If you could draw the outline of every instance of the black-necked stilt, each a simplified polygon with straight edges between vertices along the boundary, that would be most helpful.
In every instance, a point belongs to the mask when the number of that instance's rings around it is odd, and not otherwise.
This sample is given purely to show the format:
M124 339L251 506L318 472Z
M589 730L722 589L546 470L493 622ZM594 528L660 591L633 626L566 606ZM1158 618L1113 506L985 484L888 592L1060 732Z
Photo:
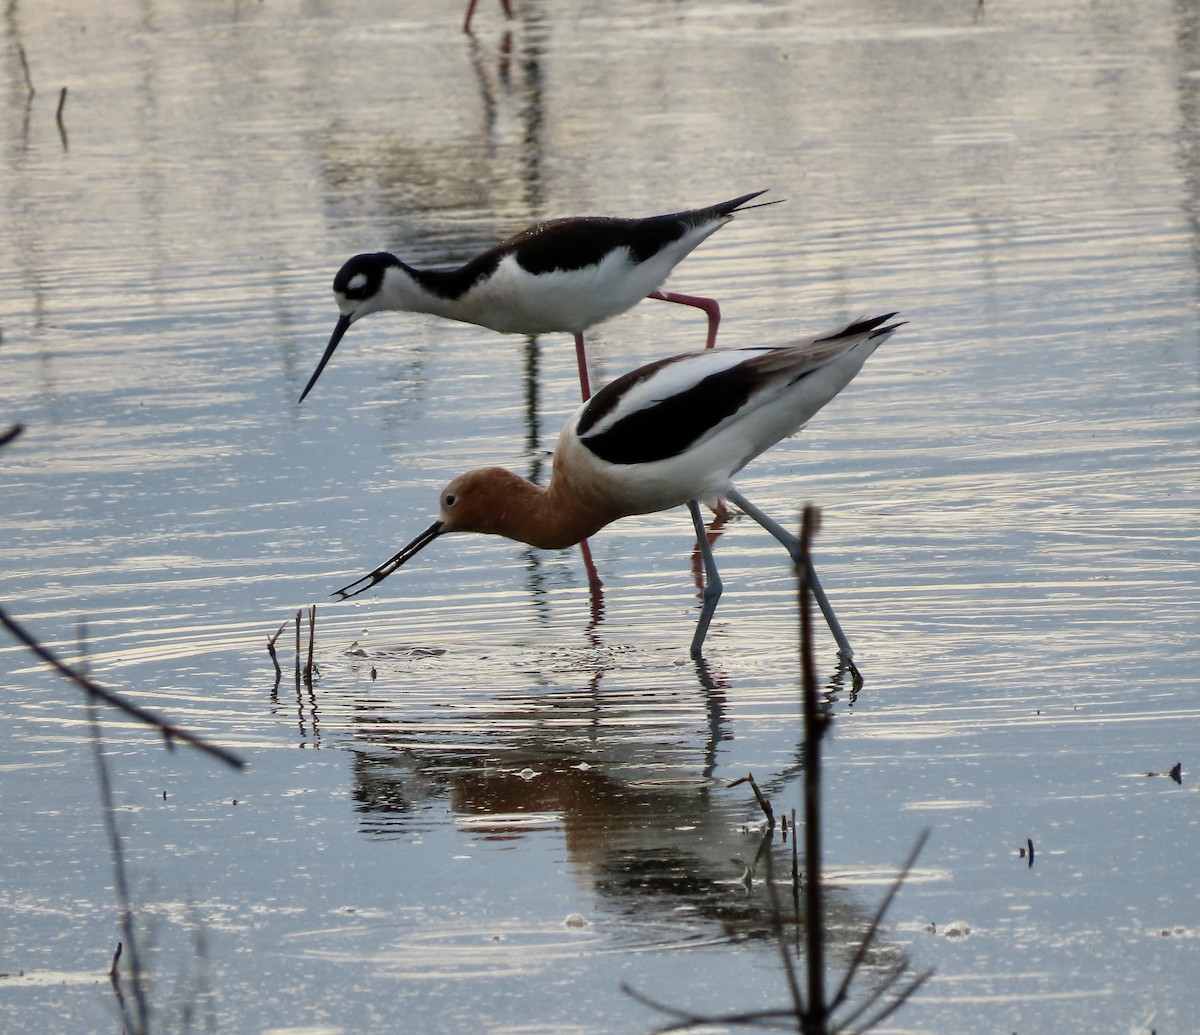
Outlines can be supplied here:
M494 534L546 549L568 548L622 517L688 505L695 527L706 573L701 614L690 649L698 657L722 588L698 503L728 499L766 529L798 560L799 540L747 500L735 488L731 479L753 458L795 432L852 380L868 357L899 327L892 314L856 321L829 335L783 346L716 350L675 356L640 367L607 385L571 417L558 439L549 486L544 489L508 470L492 467L468 472L453 480L441 494L439 519L380 567L335 594L346 599L376 585L441 535L452 531ZM852 649L814 573L810 571L812 588L844 659L852 664Z
M746 204L765 192L760 190L710 207L645 218L573 217L535 224L458 268L422 270L411 267L389 253L358 254L347 261L335 276L333 290L341 314L323 356L300 397L301 403L313 387L347 329L360 318L381 310L420 312L487 327L498 332L531 335L562 331L574 334L583 397L590 395L582 332L650 297L701 307L709 316L707 347L713 347L721 314L715 300L659 291L676 264L731 218L736 211L777 203Z
M471 32L471 24L474 12L477 4L477 0L469 0L464 19L463 26L463 31L467 33ZM512 15L511 0L500 0L506 19L511 19Z

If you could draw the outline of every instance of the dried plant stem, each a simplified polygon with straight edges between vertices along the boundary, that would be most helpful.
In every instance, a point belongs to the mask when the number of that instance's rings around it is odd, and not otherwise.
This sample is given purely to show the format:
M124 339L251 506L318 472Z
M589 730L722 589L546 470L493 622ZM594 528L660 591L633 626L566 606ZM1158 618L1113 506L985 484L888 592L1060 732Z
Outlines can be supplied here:
M298 609L295 618L295 677L298 691L301 675L301 631L302 609Z
M282 670L279 664L275 647L276 642L287 626L287 621L285 620L273 636L268 637L267 642L267 648L275 669L277 686L282 676Z
M769 832L774 830L776 823L774 813L770 803L762 793L754 778L752 773L748 773L746 777L739 778L731 782L727 786L732 788L746 782L750 784L759 805L767 819Z
M314 675L314 649L315 637L316 605L310 605L308 610L309 639L308 644L307 661L304 672L306 682L311 686Z

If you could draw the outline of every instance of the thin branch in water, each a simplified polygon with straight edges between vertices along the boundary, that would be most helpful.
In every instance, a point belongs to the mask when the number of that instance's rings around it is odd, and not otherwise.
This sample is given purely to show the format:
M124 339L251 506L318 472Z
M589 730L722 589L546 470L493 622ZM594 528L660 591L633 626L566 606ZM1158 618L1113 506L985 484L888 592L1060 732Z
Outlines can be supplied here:
M295 678L298 693L301 679L301 629L302 609L298 609L295 618Z
M308 628L309 636L307 658L304 674L306 683L311 687L315 671L313 658L314 654L316 611L316 605L314 604L308 607Z
M287 626L288 623L286 619L273 636L268 637L267 642L267 649L275 669L277 688L282 676L282 670L279 664L275 647L276 642Z
M0 608L0 624L17 640L26 646L41 660L77 685L88 694L121 711L142 723L160 731L168 742L182 741L206 753L235 768L242 768L245 763L241 758L224 748L211 744L183 728L163 720L147 710L102 687L89 678L79 673L64 663Z
M748 773L746 777L739 778L726 785L729 789L746 782L750 784L758 803L768 822L768 831L774 830L776 822L773 810L769 802L762 793L754 778L752 773Z

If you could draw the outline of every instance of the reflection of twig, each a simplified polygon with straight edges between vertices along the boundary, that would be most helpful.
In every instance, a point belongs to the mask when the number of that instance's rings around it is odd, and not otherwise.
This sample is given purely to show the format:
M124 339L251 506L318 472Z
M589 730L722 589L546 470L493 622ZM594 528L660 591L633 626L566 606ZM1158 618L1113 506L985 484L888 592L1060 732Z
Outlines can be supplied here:
M176 740L184 742L217 758L228 765L238 768L245 766L243 760L228 750L212 744L180 727L161 719L145 709L100 686L89 678L79 673L61 661L11 618L0 607L0 624L16 639L27 647L40 659L94 697L147 725L160 730L169 743Z
M36 93L32 80L29 65L23 45L18 42L17 49L19 58L22 68L27 89L28 96L31 97Z
M923 833L859 942L832 999L826 1000L824 982L824 951L827 934L821 884L820 743L830 719L818 709L811 625L809 545L817 523L817 512L809 505L804 512L797 563L803 703L803 745L805 852L803 885L806 923L806 988L801 988L772 871L772 853L765 853L771 925L779 951L791 1002L790 1007L710 1016L679 1009L649 998L622 984L623 991L634 999L672 1018L671 1022L654 1030L662 1033L709 1025L789 1028L807 1035L859 1035L879 1025L903 1004L930 977L931 971L924 972L899 989L898 984L908 971L907 961L891 968L865 1000L835 1022L833 1013L848 1003L849 989L875 940L885 914L924 845L929 831ZM792 895L799 924L799 878L796 862L797 830L793 811ZM730 784L749 782L774 827L773 817L751 774ZM883 1006L878 1005L885 996L891 997Z
M63 118L63 111L67 96L68 88L64 85L61 89L58 103L56 111L56 122L64 149L67 149L67 135Z
M145 987L145 977L136 940L132 907L129 894L122 840L116 822L111 783L103 749L101 734L94 696L90 694L85 699L105 828L109 843L114 873L114 886L117 897L124 945L128 947L129 964L133 998L136 1010L136 1023L131 1024L121 990L118 963L121 954L120 947L114 957L110 977L116 990L125 1028L139 1035L145 1035L149 1030L149 1011Z
M849 987L876 936L885 914L924 846L929 835L928 828L921 833L895 881L885 896L860 942L829 1008L831 1012L847 1001ZM839 1029L846 1029L867 1011L903 977L907 969L906 962L895 968L865 1001L839 1023ZM865 1031L876 1026L897 1009L932 975L932 970L920 974L886 1006L857 1031Z

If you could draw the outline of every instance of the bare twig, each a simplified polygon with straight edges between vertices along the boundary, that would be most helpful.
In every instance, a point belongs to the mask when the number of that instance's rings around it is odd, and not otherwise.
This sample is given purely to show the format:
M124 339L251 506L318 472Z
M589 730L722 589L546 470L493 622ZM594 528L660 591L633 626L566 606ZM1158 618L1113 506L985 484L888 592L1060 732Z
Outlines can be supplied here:
M754 778L752 773L748 773L746 777L739 778L729 783L727 787L732 788L746 782L750 784L758 803L768 822L768 831L774 831L776 822L773 810L769 802L762 793Z
M314 660L313 662L315 637L316 604L308 606L308 629L309 635L307 661L304 672L306 683L311 686L314 676Z
M276 686L282 676L282 670L279 664L275 647L276 642L287 626L288 622L285 620L273 636L268 637L267 642L267 648L275 669L276 675Z
M301 664L300 660L301 652L301 627L302 609L298 609L295 618L295 678L298 693L301 676Z
M182 741L206 753L235 768L241 768L245 765L242 759L228 750L212 744L182 728L162 719L145 709L102 687L89 678L77 672L58 658L11 618L4 610L0 607L0 624L16 639L32 651L36 656L89 694L144 724L159 730L168 741Z

